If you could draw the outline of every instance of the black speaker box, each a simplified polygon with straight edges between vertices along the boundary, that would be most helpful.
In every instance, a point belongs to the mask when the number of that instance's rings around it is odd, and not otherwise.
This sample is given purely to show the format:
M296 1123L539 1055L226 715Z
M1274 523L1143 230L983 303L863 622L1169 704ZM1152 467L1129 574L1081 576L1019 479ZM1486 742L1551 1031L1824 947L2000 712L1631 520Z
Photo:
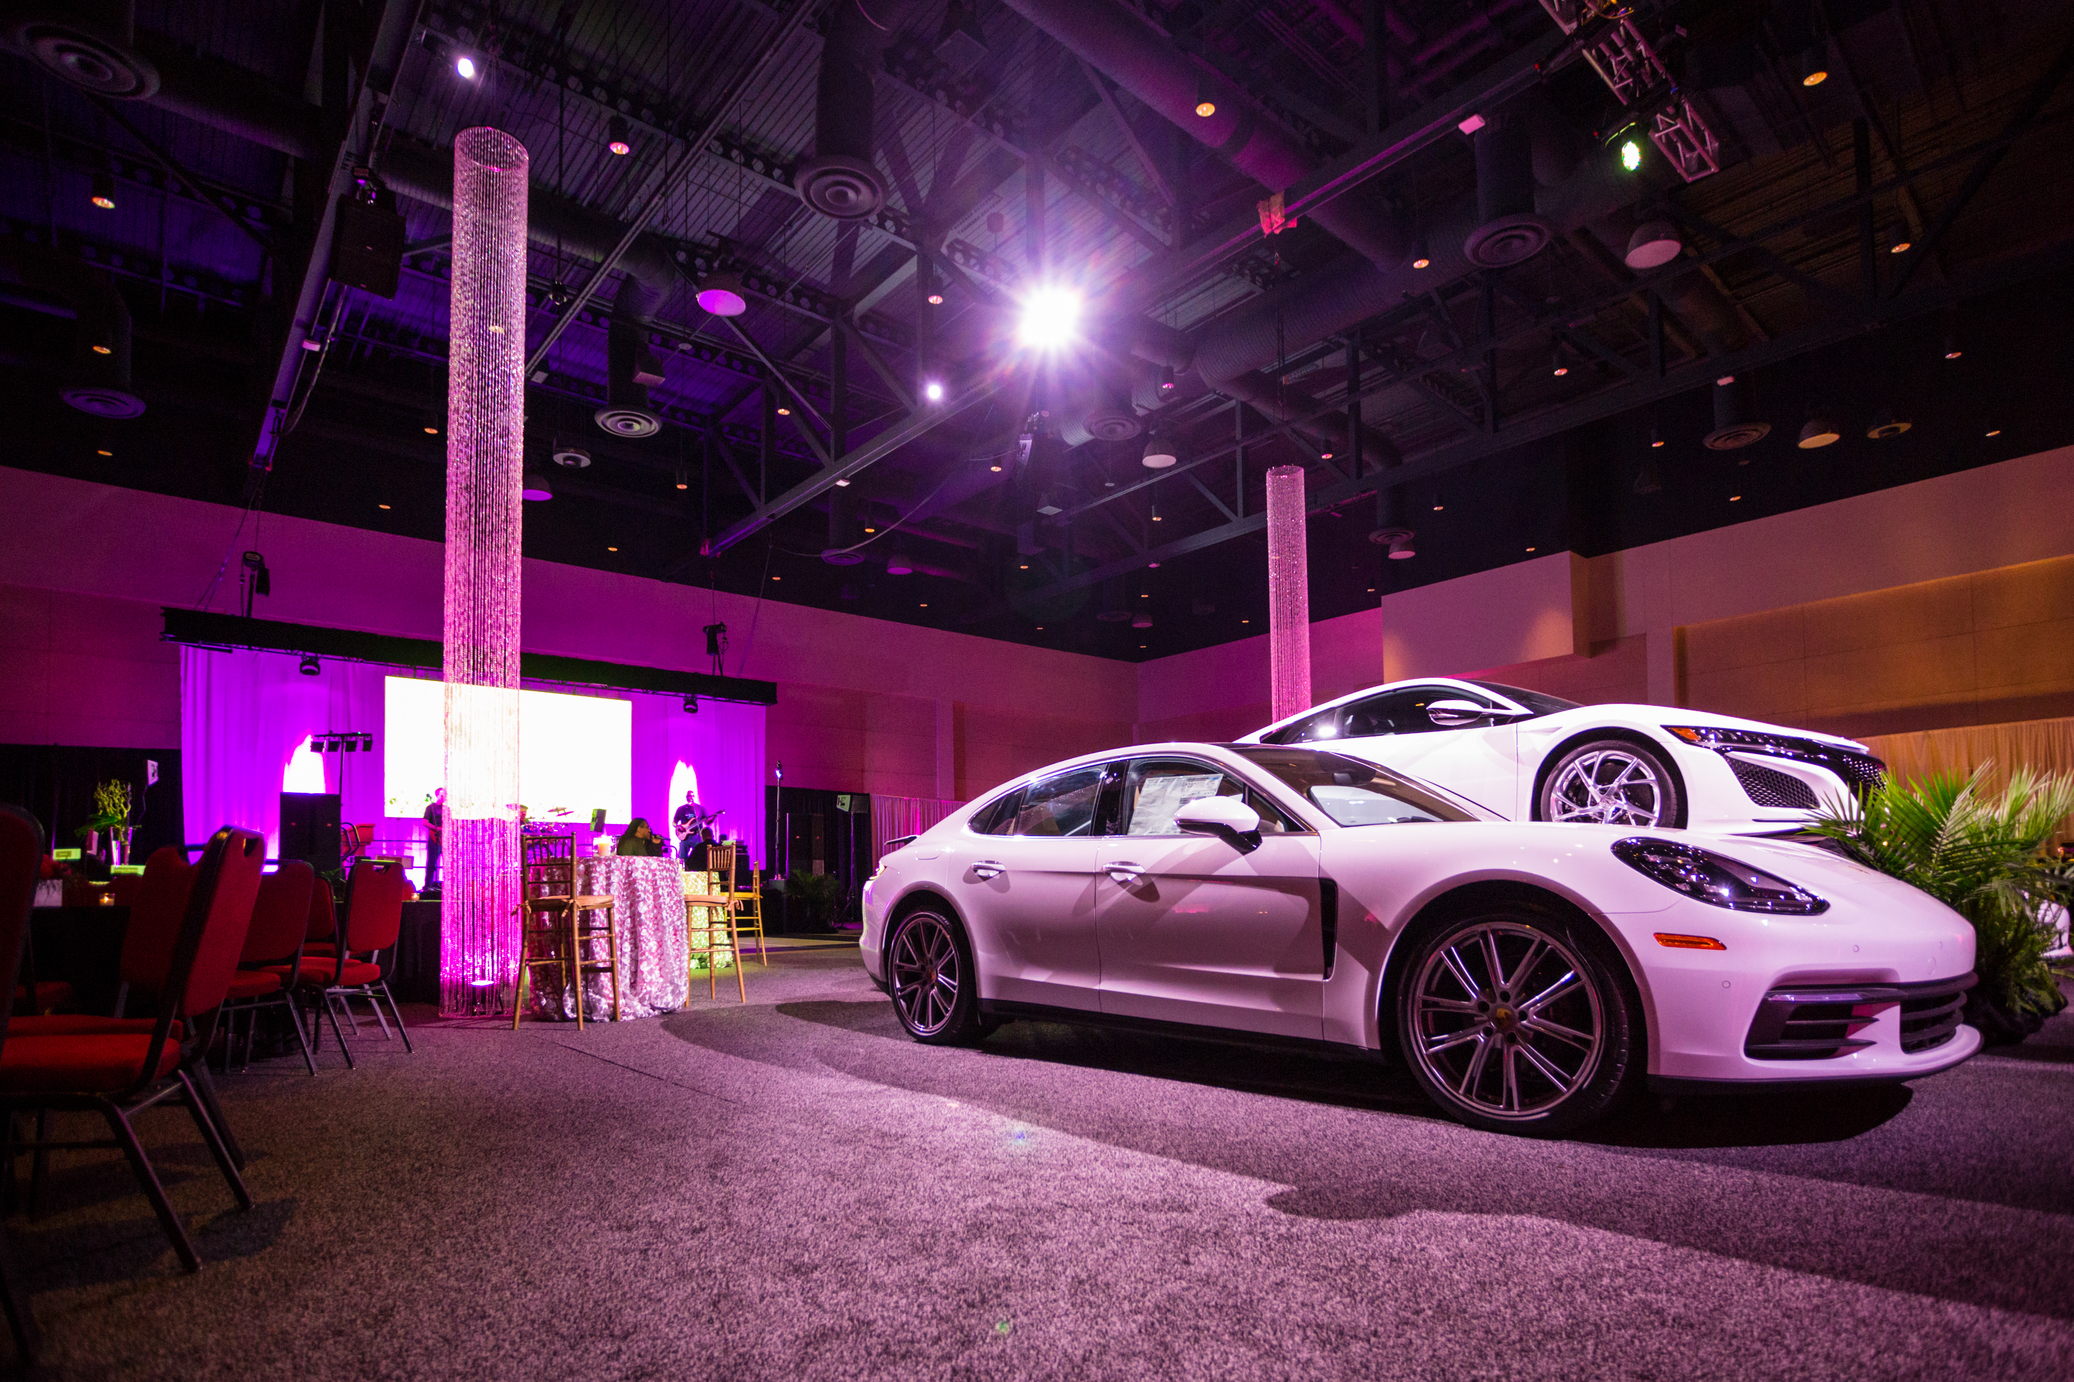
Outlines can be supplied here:
M280 797L280 836L279 857L284 860L304 860L320 873L337 871L341 864L341 807L339 794L283 793Z
M401 260L405 243L405 219L399 212L377 205L349 199L341 201L338 210L330 276L340 282L387 299L394 299L398 288Z

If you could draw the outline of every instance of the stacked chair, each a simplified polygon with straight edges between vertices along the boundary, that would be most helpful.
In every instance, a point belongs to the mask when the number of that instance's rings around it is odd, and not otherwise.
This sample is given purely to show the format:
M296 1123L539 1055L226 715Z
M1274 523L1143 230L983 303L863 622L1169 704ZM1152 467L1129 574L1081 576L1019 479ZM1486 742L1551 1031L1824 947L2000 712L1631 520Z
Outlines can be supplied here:
M357 1032L350 1005L354 998L367 1000L386 1040L391 1016L408 1052L414 1049L376 957L395 946L400 935L402 907L409 886L401 861L364 859L355 863L348 877L343 927L332 924L329 888L312 889L302 953L262 967L280 978L284 988L312 1001L327 1019L349 1067L354 1068L354 1057L338 1018L342 1010ZM311 1016L313 1037L305 1053L322 1042L315 1011Z
M572 987L579 1031L584 1025L584 973L612 973L614 1022L619 1019L621 998L618 940L612 895L579 895L575 885L574 838L566 833L527 837L523 841L522 897L517 907L521 931L520 968L513 1001L512 1026L516 1031L537 969L554 969L559 992ZM585 953L601 942L606 954Z
M205 1062L246 935L260 883L265 841L256 833L225 827L212 836L192 877L180 917L160 970L153 974L125 948L125 974L134 987L150 982L158 995L158 1015L150 1020L68 1015L0 1018L0 1114L35 1113L40 1134L34 1144L9 1144L9 1154L32 1149L37 1157L30 1195L34 1204L45 1159L54 1150L111 1146L123 1150L169 1241L188 1270L199 1271L200 1259L166 1195L130 1120L144 1109L172 1099L186 1106L241 1209L253 1205L239 1172L245 1161L214 1097ZM49 1115L62 1110L90 1111L102 1115L114 1137L101 1141L55 1142L48 1139ZM12 885L0 880L0 927L1 969L16 968L27 908L16 904ZM0 811L1 880L10 879L24 824L14 812ZM148 915L142 934L155 932Z

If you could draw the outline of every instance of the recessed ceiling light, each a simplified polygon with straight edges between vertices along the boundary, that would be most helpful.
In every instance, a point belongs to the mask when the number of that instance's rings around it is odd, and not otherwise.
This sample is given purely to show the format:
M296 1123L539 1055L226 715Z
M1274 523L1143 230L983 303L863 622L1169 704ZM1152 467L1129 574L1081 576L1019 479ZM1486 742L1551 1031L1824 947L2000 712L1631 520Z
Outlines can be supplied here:
M1985 432L1985 437L1994 437L2000 435L2002 429L1996 428Z
M390 510L392 506L387 503L378 503L378 508L382 510Z
M1729 497L1729 502L1739 502L1742 496L1738 495L1733 495Z
M108 449L103 448L97 450L96 454L100 456L107 457L112 456L112 451Z
M1367 588L1367 593L1375 593L1375 588L1371 587L1372 588Z
M866 526L863 530L867 535L877 533L877 528Z
M616 546L607 545L607 551L615 553L620 549Z
M925 609L929 607L929 604L926 602L921 602L919 607Z
M1002 466L998 464L994 464L989 467L992 472L998 473L1002 471Z
M775 411L778 416L791 416L791 410L785 406L779 406Z
M1024 570L1030 569L1028 564L1026 563L1020 566L1019 569Z
M779 581L783 578L778 575L774 575L770 578L774 581Z
M1240 622L1243 624L1249 624L1251 619L1242 618Z
M1890 254L1903 254L1912 248L1912 241L1906 238L1895 241L1890 247Z
M927 298L928 303L933 306L939 306L943 304L944 298L941 293L930 293Z
M1535 546L1529 546L1525 548L1525 552L1531 553L1537 550Z

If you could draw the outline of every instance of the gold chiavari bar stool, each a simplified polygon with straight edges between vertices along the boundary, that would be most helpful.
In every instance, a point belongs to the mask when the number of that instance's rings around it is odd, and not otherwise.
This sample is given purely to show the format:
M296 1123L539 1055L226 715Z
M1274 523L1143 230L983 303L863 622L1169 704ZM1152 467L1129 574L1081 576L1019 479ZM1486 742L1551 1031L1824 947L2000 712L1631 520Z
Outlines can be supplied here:
M584 1025L583 974L611 972L613 981L613 1021L620 1019L621 993L613 896L578 894L575 885L574 840L567 834L528 837L523 843L520 976L514 1000L513 1027L515 1031L525 1006L525 996L534 968L555 967L558 990L573 986L579 1031ZM601 959L585 957L586 942L603 940L607 955ZM583 919L603 913L603 923Z
M746 986L733 912L732 884L719 879L731 879L734 846L715 844L706 847L710 872L689 872L683 875L688 941L688 971L700 955L706 956L710 998L717 998L717 965L724 954L736 971L741 1000L746 1004Z
M739 876L732 868L726 876L726 890L732 900L733 917L738 939L754 935L760 962L768 969L768 954L761 905L761 870L749 870L749 887L745 890L735 885Z

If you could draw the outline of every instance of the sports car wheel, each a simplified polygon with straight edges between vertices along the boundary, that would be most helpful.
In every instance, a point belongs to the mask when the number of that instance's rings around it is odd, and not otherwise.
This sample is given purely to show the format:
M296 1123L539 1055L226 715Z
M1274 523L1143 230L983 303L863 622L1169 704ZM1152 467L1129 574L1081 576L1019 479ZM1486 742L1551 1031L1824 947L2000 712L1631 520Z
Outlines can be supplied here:
M1419 942L1398 988L1398 1034L1408 1063L1427 1095L1457 1120L1486 1130L1549 1133L1571 1131L1605 1112L1618 1097L1630 1071L1631 1035L1636 1029L1623 987L1587 941L1561 918L1522 908L1453 919L1435 928Z
M956 922L935 910L925 909L909 913L895 925L887 945L888 982L897 1017L915 1040L931 1044L954 1044L981 1035L973 973L965 940Z
M1627 739L1607 739L1584 744L1567 752L1547 775L1536 805L1536 819L1555 822L1602 823L1648 827L1676 827L1683 824L1684 814L1677 781L1666 761L1655 751Z

